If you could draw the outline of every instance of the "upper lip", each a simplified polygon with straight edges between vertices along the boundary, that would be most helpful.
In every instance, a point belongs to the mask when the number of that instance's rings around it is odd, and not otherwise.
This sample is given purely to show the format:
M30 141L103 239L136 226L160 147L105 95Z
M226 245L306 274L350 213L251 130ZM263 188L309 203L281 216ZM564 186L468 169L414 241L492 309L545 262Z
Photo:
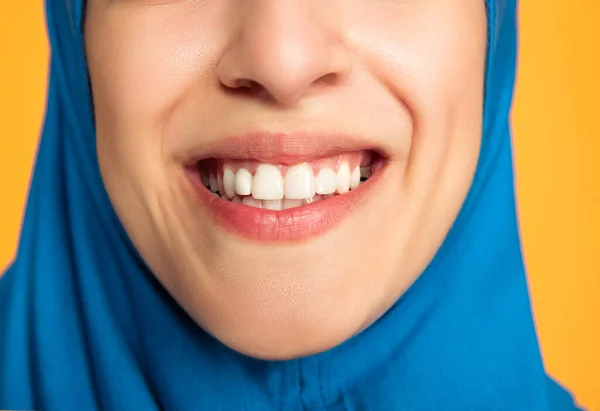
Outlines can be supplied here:
M186 161L187 165L192 165L202 160L210 158L227 159L236 159L286 165L327 157L347 152L370 150L386 158L390 156L385 147L377 146L375 142L362 137L332 132L271 132L257 131L221 138L214 142L208 143L188 154Z

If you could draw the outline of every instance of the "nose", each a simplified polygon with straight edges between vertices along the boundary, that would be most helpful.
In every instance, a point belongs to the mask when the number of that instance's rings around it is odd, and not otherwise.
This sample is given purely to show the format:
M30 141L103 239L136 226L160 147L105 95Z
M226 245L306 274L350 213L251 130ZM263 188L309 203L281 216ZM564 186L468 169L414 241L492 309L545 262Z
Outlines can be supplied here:
M350 71L351 63L350 54L344 45L338 29L331 22L336 20L321 6L330 2L299 0L245 0L240 3L238 31L219 61L217 67L217 75L222 85L229 91L240 91L275 101L277 104L289 106L297 104L303 97L344 81Z

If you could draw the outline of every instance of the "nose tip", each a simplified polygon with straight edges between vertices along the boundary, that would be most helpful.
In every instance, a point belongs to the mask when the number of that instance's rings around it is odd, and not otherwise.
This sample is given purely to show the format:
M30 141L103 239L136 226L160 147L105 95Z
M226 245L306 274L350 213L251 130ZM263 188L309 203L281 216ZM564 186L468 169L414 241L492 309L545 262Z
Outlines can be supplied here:
M279 0L273 0L256 12L250 11L246 13L239 34L221 58L217 67L217 75L222 85L230 91L237 91L272 100L282 105L294 105L305 96L323 87L338 84L345 78L351 65L349 54L337 36L309 10L295 2L283 2Z

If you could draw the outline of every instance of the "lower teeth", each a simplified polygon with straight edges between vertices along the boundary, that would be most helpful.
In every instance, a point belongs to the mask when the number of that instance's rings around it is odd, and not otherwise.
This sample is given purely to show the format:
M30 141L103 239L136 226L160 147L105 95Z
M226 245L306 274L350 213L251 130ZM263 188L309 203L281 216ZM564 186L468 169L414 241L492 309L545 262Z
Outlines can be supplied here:
M298 200L296 199L268 200L260 200L256 199L251 196L239 196L237 195L230 199L224 194L220 194L219 192L215 192L214 195L222 200L240 204L242 204L257 208L262 208L276 211L299 207L331 198L341 194L316 195L311 198Z

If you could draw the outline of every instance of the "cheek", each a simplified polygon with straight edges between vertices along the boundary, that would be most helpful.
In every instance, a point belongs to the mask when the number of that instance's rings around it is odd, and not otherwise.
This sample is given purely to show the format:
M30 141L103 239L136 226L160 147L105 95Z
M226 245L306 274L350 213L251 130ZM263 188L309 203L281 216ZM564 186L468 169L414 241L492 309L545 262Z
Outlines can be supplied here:
M409 190L414 190L416 195L425 195L426 187L432 190L439 185L442 175L453 162L468 162L469 166L460 176L461 181L469 178L470 168L477 158L481 130L484 72L487 34L485 6L483 1L449 1L443 2L402 3L383 8L365 7L364 12L368 16L355 16L354 26L362 28L353 32L353 40L363 52L363 58L373 76L380 79L410 114L413 130L407 168L407 184Z
M119 2L110 5L91 7L86 19L86 49L93 92L99 138L130 154L135 151L137 158L146 154L159 157L163 137L162 133L170 115L195 85L207 77L220 39L209 35L211 28L210 18L215 16L205 10L202 14L184 13L180 10L157 7L138 7Z
M415 60L415 80L412 92L415 129L408 181L415 200L421 204L415 213L433 229L447 232L457 215L470 187L477 164L482 133L483 99L486 47L485 9L473 8L473 13L458 14L454 15L448 9L446 19L441 14L434 29L426 30L418 47L422 51Z
M419 75L415 82L420 91L415 90L416 110L430 127L435 127L444 134L436 138L436 143L448 146L461 142L479 140L481 133L480 126L483 107L483 93L486 47L486 22L484 6L478 7L472 6L466 10L461 9L453 14L448 10L431 23L436 29L426 29L418 46L422 52L417 60ZM472 143L470 149L477 149Z
M413 145L409 162L409 172L418 170L420 186L426 183L428 178L444 180L443 174L456 163L473 164L478 154L481 130L486 42L485 15L474 9L472 15L441 10L439 14L428 15L429 24L414 28L408 35L407 46L398 54L399 63L408 75L401 86L401 93L412 114L414 124ZM463 181L470 178L470 167L463 167L464 171L457 181Z
M374 27L367 27L358 40L366 54L369 70L382 81L401 104L409 111L412 124L411 146L403 185L408 201L397 209L398 223L394 228L406 234L404 242L411 251L405 254L416 261L414 266L424 266L429 255L425 250L433 252L453 222L470 186L478 157L481 135L486 45L486 16L483 2L472 2L464 7L456 8L457 1L439 2L423 2L423 6L409 6L396 16L372 18L379 23ZM398 238L403 235L389 231L390 238Z

